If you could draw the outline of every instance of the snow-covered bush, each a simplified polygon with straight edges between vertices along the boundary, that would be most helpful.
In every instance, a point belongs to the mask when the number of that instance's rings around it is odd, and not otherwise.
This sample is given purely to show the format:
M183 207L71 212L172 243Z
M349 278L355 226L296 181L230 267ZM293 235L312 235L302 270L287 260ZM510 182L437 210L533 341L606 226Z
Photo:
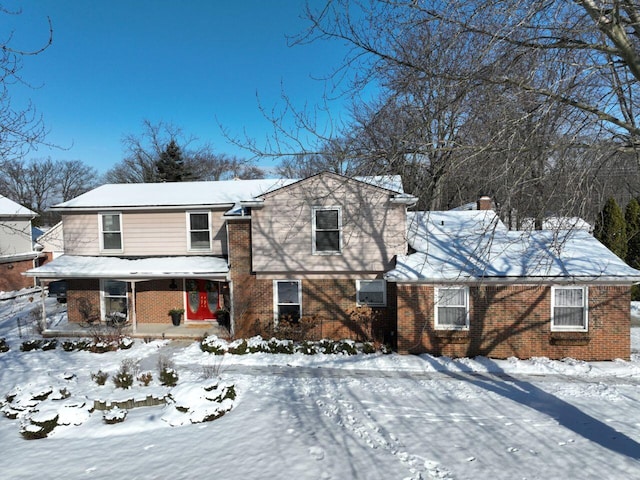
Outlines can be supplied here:
M174 367L173 363L167 358L161 355L158 360L159 378L162 385L169 386L175 386L177 383L179 378L177 372Z
M95 373L91 373L91 379L97 384L101 386L105 384L109 374L100 370L99 371Z
M246 340L242 339L243 340L237 340L231 343L228 348L227 352L233 354L239 355L243 355L248 353L248 345Z
M41 350L45 351L49 350L53 350L57 347L58 343L59 342L55 339L50 339L42 341Z
M215 336L208 336L204 337L200 343L200 347L203 352L212 353L216 355L225 355L227 348L227 343Z
M45 438L58 425L58 414L50 414L50 412L46 412L45 414L39 415L35 414L29 418L21 425L20 432L23 437L28 440Z
M153 379L152 373L150 372L145 372L141 374L137 377L137 379L141 385L148 386L151 382Z
M40 349L42 345L43 341L40 339L35 339L31 340L27 340L22 343L20 348L22 352L26 352Z
M114 385L118 388L126 389L130 388L133 384L134 378L136 378L138 374L139 370L139 362L135 360L131 359L126 359L121 362L120 368L113 377Z
M5 338L4 337L0 337L0 353L4 353L9 351L10 349L9 345L7 343Z
M106 424L112 424L121 423L125 420L128 413L127 409L113 408L112 409L105 411L103 415L103 419Z

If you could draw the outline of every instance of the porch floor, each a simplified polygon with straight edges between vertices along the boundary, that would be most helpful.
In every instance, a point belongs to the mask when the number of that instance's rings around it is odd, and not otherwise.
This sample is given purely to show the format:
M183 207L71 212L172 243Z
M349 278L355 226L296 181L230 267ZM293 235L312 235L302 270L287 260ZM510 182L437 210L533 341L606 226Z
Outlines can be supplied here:
M230 336L229 330L215 323L207 323L198 324L181 324L177 326L165 323L144 323L138 324L134 332L132 324L121 327L122 334L135 338L168 339L198 339L206 336L210 336L214 335L218 337L228 339ZM97 333L109 334L114 332L114 328L106 325L101 325L86 327L79 324L70 323L65 321L53 325L49 325L43 332L43 336L48 337L91 337Z

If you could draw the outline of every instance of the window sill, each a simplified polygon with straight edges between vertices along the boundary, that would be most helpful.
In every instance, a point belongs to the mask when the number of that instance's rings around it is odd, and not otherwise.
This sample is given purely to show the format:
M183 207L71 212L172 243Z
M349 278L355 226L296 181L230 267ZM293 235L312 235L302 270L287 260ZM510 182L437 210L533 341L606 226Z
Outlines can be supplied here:
M342 252L340 251L315 251L311 253L314 255L323 256L338 256L342 255Z
M434 331L433 336L441 341L443 341L449 344L464 344L470 342L470 334L468 329L438 329Z
M575 346L588 345L590 341L589 331L552 331L550 338L550 342L552 345L565 346Z

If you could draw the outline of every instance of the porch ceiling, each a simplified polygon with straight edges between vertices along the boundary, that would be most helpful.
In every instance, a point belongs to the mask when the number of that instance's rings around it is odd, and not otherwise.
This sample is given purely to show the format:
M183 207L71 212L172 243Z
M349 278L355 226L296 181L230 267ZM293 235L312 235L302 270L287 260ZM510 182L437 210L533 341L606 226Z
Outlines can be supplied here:
M229 267L226 259L216 257L198 256L155 257L135 259L131 259L116 257L103 257L63 255L44 265L27 271L24 275L45 279L94 278L124 279L132 281L139 281L157 278L199 278L223 280L228 280Z

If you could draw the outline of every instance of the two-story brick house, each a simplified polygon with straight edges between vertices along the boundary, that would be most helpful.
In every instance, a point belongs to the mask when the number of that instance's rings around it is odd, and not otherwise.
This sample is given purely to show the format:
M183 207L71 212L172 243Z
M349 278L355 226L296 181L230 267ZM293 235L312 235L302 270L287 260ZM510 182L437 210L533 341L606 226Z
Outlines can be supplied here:
M310 337L357 338L359 325L353 322L352 312L365 305L376 311L375 335L397 347L400 353L430 353L455 356L582 358L590 361L630 357L630 284L640 281L640 272L630 268L586 232L509 232L493 211L407 212L417 199L405 193L398 177L348 178L328 172L300 180L252 180L150 184L105 185L54 207L62 213L65 254L27 274L41 279L68 279L68 318L71 323L118 314L136 326L145 323L169 323L168 310L182 307L187 324L210 322L229 312L231 333L240 337L263 333L284 320L310 322ZM490 199L479 200L479 208L491 208Z
M300 180L244 180L236 181L105 185L54 207L62 216L65 254L28 274L43 279L67 279L68 321L77 322L106 317L114 313L125 315L133 324L170 322L167 312L175 308L185 309L184 320L189 323L215 321L222 310L230 311L232 332L238 335L254 334L282 319L313 319L315 337L350 336L349 311L360 305L371 305L381 312L380 336L389 339L394 329L394 298L382 276L393 267L394 257L406 253L406 208L416 200L403 192L399 177L377 177L354 179L327 173Z

